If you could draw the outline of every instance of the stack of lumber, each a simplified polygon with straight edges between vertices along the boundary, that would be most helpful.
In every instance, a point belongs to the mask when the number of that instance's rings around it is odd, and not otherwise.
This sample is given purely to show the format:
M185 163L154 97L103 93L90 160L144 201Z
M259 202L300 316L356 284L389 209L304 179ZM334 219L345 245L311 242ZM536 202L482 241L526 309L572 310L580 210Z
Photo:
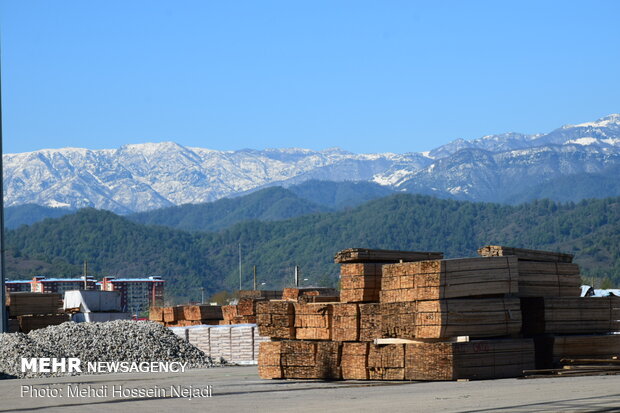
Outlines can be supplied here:
M530 297L521 299L521 305L523 313L523 333L529 336L540 334L578 334L605 333L620 331L620 297L610 297Z
M379 299L379 294L381 290L382 268L382 264L372 263L343 263L340 267L340 284L341 288L340 297L340 301L349 303L372 302L377 302Z
M162 311L163 313L163 320L166 326L171 326L178 325L180 321L185 320L184 315L184 310L183 306L173 306L171 307L164 307Z
M374 339L382 337L382 305L378 303L368 303L366 304L359 304L360 318L359 337L359 341L366 342L374 341Z
M524 297L579 297L581 281L579 266L572 263L573 255L549 251L522 249L503 246L484 246L478 250L478 254L485 257L493 257L510 256L518 258L519 274L519 296Z
M368 363L369 343L365 342L345 342L342 344L341 361L341 375L344 380L365 380L369 379Z
M261 301L265 300L261 298L257 299L251 298L243 298L235 305L228 305L222 306L223 321L219 324L251 324L256 323L256 304Z
M404 344L383 345L376 345L372 344L369 346L368 361L368 367L369 379L374 380L404 380L405 376L405 348Z
M609 334L607 335L583 335L561 336L554 336L552 344L552 355L554 364L557 365L563 359L609 359L613 357L620 357L620 334Z
M279 378L312 379L316 378L329 379L337 379L341 378L340 369L340 344L336 342L325 341L283 340L285 341L267 342L261 343L259 354L259 377L268 379Z
M333 308L333 304L313 303L306 304L298 303L294 303L295 313L295 329L296 338L302 340L331 340Z
M383 271L381 298L381 302L400 302L420 300L433 300L464 297L513 294L518 292L519 271L517 267L517 259L513 257L486 257L484 258L470 258L426 261L385 265Z
M8 328L8 332L21 332L25 333L52 325L57 325L70 320L70 315L63 312L62 307L62 294L52 293L12 292L7 293L5 302L8 308L9 323Z
M520 333L522 322L519 298L483 298L479 299L461 299L418 301L416 310L415 327L415 338L449 338L459 336L483 337L506 336L513 336Z
M398 338L411 339L416 337L416 316L417 318L416 306L417 302L396 302L384 303L380 305L381 318L380 325L381 330L379 335L375 334L375 338Z
M423 252L409 251L387 250L382 250L359 248L351 248L340 251L335 255L334 260L337 263L387 263L406 262L426 260L443 259L443 253L439 252Z
M19 330L23 333L27 333L33 330L44 328L53 325L58 325L68 321L70 321L70 315L65 313L61 314L35 315L21 315L17 317L19 325Z
M148 320L164 324L163 307L155 306L153 306L149 308L149 315Z
M359 341L360 315L359 305L355 303L340 303L338 304L333 304L332 335L332 340L337 341Z
M15 317L23 315L37 315L58 314L63 313L62 308L62 298L61 294L53 293L12 292L7 294L6 301L9 312L9 317Z
M185 320L192 323L188 325L217 325L223 317L221 306L201 305L189 305L183 307L184 315Z
M287 301L265 301L257 303L257 322L260 335L277 339L296 339L294 303Z
M467 342L414 343L405 345L405 380L445 380L468 379L487 379L516 377L522 375L523 370L534 368L534 344L532 339L500 339L496 340L482 340Z
M282 299L283 291L281 290L239 290L239 299L248 298L253 298L257 299L261 298L267 300L278 300Z
M332 297L338 297L338 291L332 288L322 287L297 287L295 288L285 288L283 291L282 299L292 301L299 302L302 297L314 297L325 296L330 297L330 300L333 301Z

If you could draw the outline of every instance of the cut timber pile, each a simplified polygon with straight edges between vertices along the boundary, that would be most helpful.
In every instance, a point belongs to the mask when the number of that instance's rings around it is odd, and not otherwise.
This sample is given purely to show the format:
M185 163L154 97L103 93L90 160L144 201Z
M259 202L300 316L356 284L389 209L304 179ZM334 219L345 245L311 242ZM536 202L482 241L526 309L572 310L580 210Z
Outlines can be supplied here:
M487 337L511 335L515 335L520 332L522 322L519 298L486 298L484 299L461 299L422 301L417 302L415 329L415 338L446 338L458 336Z
M478 254L485 257L502 256L515 256L521 260L533 261L552 262L572 263L573 255L569 254L548 251L534 250L501 246L492 246L488 245L478 249Z
M257 322L259 330L259 335L279 339L296 339L295 323L294 303L287 301L265 301L257 303Z
M445 380L468 379L486 379L516 377L521 375L524 370L534 368L534 342L530 339L502 339L498 340L483 340L459 343L424 343L406 344L405 380Z
M484 258L472 258L426 261L385 265L383 271L381 294L381 302L397 302L421 300L429 300L464 297L487 295L494 295L517 294L519 274L516 257L486 257Z
M333 305L332 334L332 340L337 341L359 341L360 312L359 305L355 303L340 303Z
M295 318L296 338L303 340L331 340L332 324L333 308L333 304L313 303L308 304L294 303L295 313Z
M6 304L9 308L9 317L15 317L23 315L36 315L57 314L62 313L62 299L61 294L53 293L12 292L7 294Z
M314 297L321 296L326 296L333 297L338 296L338 291L332 288L318 287L300 287L296 288L285 288L283 292L282 299L292 301L299 301L301 297L308 296Z
M369 380L403 380L405 377L405 348L404 344L383 345L376 345L372 344L369 346L368 363Z
M27 333L33 330L44 328L49 326L61 324L70 320L70 314L51 314L49 315L22 315L17 317L19 325L19 330L23 333Z
M165 323L174 324L181 320L184 320L184 311L183 306L176 306L172 307L163 307L163 319Z
M268 300L278 300L282 299L283 291L281 290L239 290L239 299L248 298L253 298L258 299L262 298Z
M548 251L529 250L499 246L485 246L478 250L479 255L488 257L497 256L514 256L518 258L519 278L519 296L524 297L579 297L581 281L579 266L572 263L573 255Z
M423 252L409 251L387 250L378 250L359 248L352 248L340 251L336 254L334 259L336 263L367 263L371 262L378 263L388 263L418 261L424 260L441 259L443 258L443 253L439 252Z
M359 341L368 342L373 341L374 339L382 337L382 306L378 303L369 303L365 304L359 304L360 318Z
M199 305L189 305L184 307L184 319L189 321L200 322L200 324L218 324L219 320L223 320L223 315L222 311L221 306Z
M340 379L340 343L328 341L315 341L285 340L287 341L266 342L260 343L259 360L259 375L263 378L286 378L307 379L320 378L327 379L331 378Z
M336 255L336 262L341 263L340 278L341 284L340 303L295 303L293 315L285 309L264 311L286 315L279 326L281 333L274 328L272 337L282 341L266 344L259 365L260 376L266 378L305 378L373 380L446 380L521 377L525 371L555 362L573 363L565 368L583 373L619 371L620 335L608 333L620 330L620 298L579 298L579 268L568 254L489 245L478 250L483 257L444 259L441 254L357 249L344 250ZM276 326L275 316L264 315L259 322L266 329ZM329 360L329 369L317 369L320 360ZM296 340L290 333L293 322ZM300 301L298 294L290 300ZM603 333L599 335L565 335ZM523 338L523 331L532 337Z
M620 297L547 297L543 298L521 298L523 315L523 332L527 335L546 334L573 334L606 333L620 330Z

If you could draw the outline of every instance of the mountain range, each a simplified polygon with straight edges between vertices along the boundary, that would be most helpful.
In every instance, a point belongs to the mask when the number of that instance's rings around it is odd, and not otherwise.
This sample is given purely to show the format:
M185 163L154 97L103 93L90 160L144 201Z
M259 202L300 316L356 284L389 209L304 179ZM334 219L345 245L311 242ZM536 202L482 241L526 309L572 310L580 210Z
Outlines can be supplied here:
M126 214L189 204L198 204L241 195L270 186L290 187L311 180L338 182L374 182L392 191L426 194L462 200L514 203L543 197L577 200L595 195L600 197L620 195L620 186L613 183L620 165L620 115L613 114L591 122L563 126L546 134L529 135L516 133L492 135L469 141L460 139L423 153L404 153L356 154L335 148L318 151L297 148L281 149L222 151L187 147L171 142L126 145L116 149L94 150L70 148L4 155L5 181L5 201L7 206L30 204L51 207L79 208L90 207ZM573 193L571 183L585 175L598 177L583 185L584 193ZM591 182L606 181L603 187L592 187Z

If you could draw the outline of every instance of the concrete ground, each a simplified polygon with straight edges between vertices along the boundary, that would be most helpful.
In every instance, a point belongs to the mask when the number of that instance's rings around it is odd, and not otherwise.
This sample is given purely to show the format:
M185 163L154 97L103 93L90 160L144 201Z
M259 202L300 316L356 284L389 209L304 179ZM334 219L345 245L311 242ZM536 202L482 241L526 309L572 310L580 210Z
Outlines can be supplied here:
M163 373L90 375L72 377L21 380L0 380L0 412L173 412L180 413L188 411L247 412L267 411L272 412L358 412L362 411L419 412L524 412L543 411L564 412L568 411L601 412L620 411L620 376L602 376L516 380L512 379L462 382L380 382L342 381L336 382L259 379L256 366L205 369L173 374ZM186 392L181 397L171 398L172 387L179 392ZM194 394L195 398L186 397L188 392ZM92 393L80 396L75 392ZM143 394L148 390L156 394ZM209 385L212 397L208 397Z

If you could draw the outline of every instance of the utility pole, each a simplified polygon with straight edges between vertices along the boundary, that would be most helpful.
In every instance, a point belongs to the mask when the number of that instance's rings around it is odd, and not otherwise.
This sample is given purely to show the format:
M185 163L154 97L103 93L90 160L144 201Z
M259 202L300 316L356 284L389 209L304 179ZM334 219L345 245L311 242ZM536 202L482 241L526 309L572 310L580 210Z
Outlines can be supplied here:
M295 287L299 288L299 268L300 267L296 266L294 268L294 277Z
M3 173L3 167L2 156L3 152L2 147L2 117L1 96L2 98L1 89L1 60L0 62L0 333L8 332L8 321L5 303L5 262L4 257L5 253L4 234L4 206Z
M242 268L241 249L241 243L238 244L239 260L239 290L241 290L242 286Z
M204 287L201 287L201 304L204 304L204 291L205 291Z
M84 260L83 270L84 286L84 290L86 290L88 289L87 278L87 273L88 269L87 265L87 260Z
M253 289L256 290L257 288L257 284L256 269L256 265L254 265L253 268Z

